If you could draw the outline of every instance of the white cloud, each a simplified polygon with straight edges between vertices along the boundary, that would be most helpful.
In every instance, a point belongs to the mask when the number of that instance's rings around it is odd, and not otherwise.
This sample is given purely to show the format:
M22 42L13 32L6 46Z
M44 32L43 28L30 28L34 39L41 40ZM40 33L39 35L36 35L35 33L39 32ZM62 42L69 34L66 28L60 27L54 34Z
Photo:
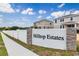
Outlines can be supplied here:
M69 15L70 14L70 10L68 11L64 11L64 15Z
M4 19L0 18L0 22Z
M48 16L45 18L50 19L52 18L52 16Z
M59 17L70 14L70 10L68 11L60 11L52 12L51 15L52 16L56 18Z
M76 10L72 13L75 14L79 14L79 10Z
M65 15L72 14L79 14L79 10L68 10L70 11L65 11Z
M3 23L3 19L1 17L0 19L0 23Z
M0 23L3 23L3 15L0 15Z
M52 16L48 16L45 18L50 19L52 18Z
M16 25L21 27L25 27L26 24L23 22L18 22L14 24L16 24Z
M36 17L39 19L43 17L41 16Z
M53 12L52 11L51 16L54 16L56 18L62 16L64 13L64 11L55 11L57 12Z
M21 17L21 19L15 19L17 20L13 21L13 25L19 26L22 27L29 27L33 25L32 22L32 20L28 19L25 17Z
M38 10L39 14L46 14L46 11L44 10L39 10L39 12Z
M24 14L33 15L36 13L32 11L34 10L32 8L28 8L24 10L20 13Z
M0 17L3 17L3 15L0 15Z
M16 12L20 12L20 9L16 9Z
M0 12L9 13L14 13L15 11L11 6L10 4L6 3L0 3Z
M60 11L52 12L51 15L52 16L56 18L59 17L66 15L69 15L70 13L73 14L79 14L79 10L74 10L72 13L72 10L67 10L69 11Z
M63 3L59 5L58 8L62 8L65 4L66 3Z

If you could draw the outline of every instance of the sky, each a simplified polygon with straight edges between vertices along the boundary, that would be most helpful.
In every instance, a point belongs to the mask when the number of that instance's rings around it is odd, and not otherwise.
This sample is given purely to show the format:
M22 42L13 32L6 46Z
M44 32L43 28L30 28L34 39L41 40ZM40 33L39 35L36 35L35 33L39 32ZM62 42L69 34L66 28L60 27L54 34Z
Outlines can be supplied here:
M32 26L34 22L38 21L42 19L47 19L53 21L53 19L60 17L64 15L67 15L71 13L72 14L78 14L79 12L79 6L78 8L79 4L79 3L0 3L0 27L5 27L3 26L9 27L13 26L26 27Z

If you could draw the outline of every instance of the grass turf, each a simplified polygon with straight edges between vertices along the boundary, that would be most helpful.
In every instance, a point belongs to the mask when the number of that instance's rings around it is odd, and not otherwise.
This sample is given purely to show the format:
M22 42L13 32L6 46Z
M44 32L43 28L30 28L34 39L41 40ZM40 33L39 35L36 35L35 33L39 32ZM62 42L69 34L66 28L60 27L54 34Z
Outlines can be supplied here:
M2 38L2 37L0 32L0 56L7 56L8 54L4 44Z
M79 53L79 41L77 41L77 50Z

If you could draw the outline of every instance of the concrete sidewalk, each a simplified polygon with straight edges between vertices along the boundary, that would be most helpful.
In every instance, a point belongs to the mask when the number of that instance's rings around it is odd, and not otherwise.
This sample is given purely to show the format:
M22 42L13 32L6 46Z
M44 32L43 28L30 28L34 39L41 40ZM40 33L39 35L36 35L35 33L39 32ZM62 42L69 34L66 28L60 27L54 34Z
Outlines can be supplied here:
M31 51L25 48L12 40L2 33L1 32L3 40L6 48L9 56L38 56L38 55Z

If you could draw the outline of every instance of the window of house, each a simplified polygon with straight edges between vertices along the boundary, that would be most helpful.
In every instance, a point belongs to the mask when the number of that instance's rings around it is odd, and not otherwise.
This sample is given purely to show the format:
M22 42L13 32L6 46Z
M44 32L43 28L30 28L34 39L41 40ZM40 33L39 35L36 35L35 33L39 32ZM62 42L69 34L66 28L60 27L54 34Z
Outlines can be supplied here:
M51 22L50 25L52 24Z
M57 20L55 20L55 23L57 23Z
M59 20L61 21L59 22L64 22L64 18L63 18Z
M76 24L77 27L79 27L79 24Z
M69 24L71 25L67 25L67 27L74 27L74 24Z
M45 25L44 28L45 30Z
M48 26L47 28L49 28Z
M37 27L40 29L41 29L41 27Z
M64 29L64 24L63 27Z
M64 25L60 25L60 28L64 28Z
M60 25L60 28L62 28L62 25Z
M72 16L70 20L71 20L72 22L73 18Z
M74 25L73 23L71 27L74 27Z
M38 27L35 27L36 30Z

